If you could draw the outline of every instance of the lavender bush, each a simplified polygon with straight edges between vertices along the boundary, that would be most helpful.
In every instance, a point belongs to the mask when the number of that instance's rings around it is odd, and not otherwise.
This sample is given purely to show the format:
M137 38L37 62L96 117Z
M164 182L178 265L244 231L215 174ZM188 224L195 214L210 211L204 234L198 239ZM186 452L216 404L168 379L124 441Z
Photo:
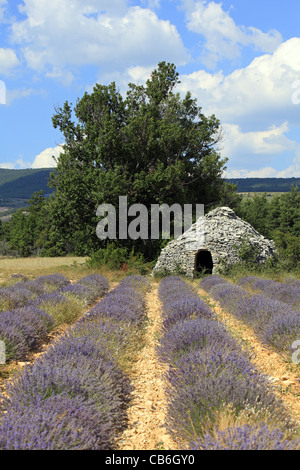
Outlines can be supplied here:
M99 297L105 293L108 289L109 288L109 284L105 276L98 274L94 273L86 276L78 281L78 284L81 285L88 286L92 288L98 289Z
M23 285L17 285L6 287L0 288L0 310L7 310L16 308L21 307L28 304L35 298L35 294L30 289L26 287L25 283L20 283Z
M124 279L113 291L109 292L103 300L90 310L89 315L91 317L96 317L103 316L135 325L137 325L143 321L145 317L145 306L142 291L148 288L149 282L140 276L130 276ZM136 289L132 287L137 281L137 287Z
M70 284L70 281L61 274L56 274L52 275L44 275L39 277L32 281L25 278L18 282L10 286L0 288L0 310L9 310L31 304L37 297L61 288Z
M47 312L54 318L56 327L62 324L70 324L77 320L82 313L85 304L79 301L79 299L75 299L70 296L57 292L51 292L40 296L32 302L32 306L33 305Z
M86 276L81 279L75 284L68 284L67 286L63 286L60 290L61 293L70 296L74 297L79 300L84 302L86 305L90 305L94 303L107 292L109 288L109 284L107 280L103 275L97 274L92 274Z
M111 428L111 422L103 423L101 411L96 405L94 400L88 400L81 397L71 397L67 394L52 395L46 399L39 397L35 403L22 407L17 411L10 410L3 417L0 435L0 449L7 450L101 450L110 448Z
M229 428L223 431L217 431L213 437L208 433L203 439L192 443L191 448L193 450L300 450L300 441L298 440L290 441L284 438L283 433L278 429L272 429L267 425L263 423L257 425L252 425L247 424L243 426Z
M208 290L212 287L218 284L226 282L224 283L228 282L227 281L221 277L217 275L212 275L205 277L201 282L201 287L206 290Z
M167 305L165 310L166 316L163 321L163 327L167 329L172 325L177 322L181 320L188 319L194 319L198 317L204 318L208 318L212 319L214 317L213 313L209 307L200 298L185 298L176 300L171 302Z
M236 344L232 338L228 336L224 327L219 322L204 318L197 318L195 319L187 319L177 322L165 331L163 336L160 341L160 346L158 350L161 357L165 360L175 362L184 355L194 350L203 350L207 348L212 349L216 347L221 348L227 347L229 349L234 348Z
M163 316L163 327L167 329L172 325L178 321L188 318L192 319L197 317L206 318L213 318L213 313L209 307L200 299L192 286L182 282L181 278L178 276L171 276L163 279L159 286L159 296L162 301L169 298L171 295L174 300L164 303Z
M95 302L98 298L102 296L105 291L100 291L100 296L99 294L99 290L87 285L80 284L76 283L77 284L71 284L60 289L60 293L67 296L71 296L74 297L80 301L84 301L84 303L88 306Z
M107 280L103 275L93 274L80 280L78 284L71 284L69 280L60 274L38 276L33 282L25 278L11 286L0 289L0 307L8 306L5 310L0 313L0 339L4 340L6 345L6 361L25 359L28 352L42 342L52 329L64 323L71 324L82 314L84 306L93 302L107 292L109 285Z
M45 338L54 325L54 319L46 312L31 306L27 306L13 311L4 311L0 312L0 339L4 341L6 346L6 359L11 360L13 359L18 360L23 359L30 350L38 346Z
M35 281L37 281L42 284L43 284L49 289L57 289L67 285L70 284L70 280L66 278L66 277L59 273L55 273L57 274L49 275L43 275L38 277Z

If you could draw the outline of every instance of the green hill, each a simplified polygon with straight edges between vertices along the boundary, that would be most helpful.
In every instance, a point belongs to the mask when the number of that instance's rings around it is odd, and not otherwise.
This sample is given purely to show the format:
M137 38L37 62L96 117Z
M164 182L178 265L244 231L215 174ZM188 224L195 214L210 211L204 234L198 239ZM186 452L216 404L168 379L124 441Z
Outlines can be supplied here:
M18 199L26 200L30 198L34 192L43 190L44 194L49 196L54 190L48 186L49 177L51 172L55 172L55 168L43 168L41 169L0 169L0 200L7 199L17 200ZM289 192L292 185L300 187L300 178L231 178L226 181L237 184L238 192Z
M300 178L234 178L230 179L227 179L227 181L232 183L237 184L237 189L239 193L246 192L265 192L269 193L274 192L289 192L292 185L297 186L300 190Z
M42 190L47 195L52 193L53 189L48 186L48 184L50 173L56 170L52 168L43 168L41 169L18 169L14 170L8 169L0 169L0 199L29 199L34 192Z

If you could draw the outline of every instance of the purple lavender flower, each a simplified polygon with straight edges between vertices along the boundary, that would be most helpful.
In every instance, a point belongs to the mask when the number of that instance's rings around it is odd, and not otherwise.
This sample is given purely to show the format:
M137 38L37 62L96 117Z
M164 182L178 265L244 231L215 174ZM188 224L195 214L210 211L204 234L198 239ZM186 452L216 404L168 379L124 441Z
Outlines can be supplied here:
M38 346L46 337L48 333L54 326L54 320L50 315L43 311L32 306L25 306L25 307L9 311L0 312L0 339L4 341L6 345L6 355L8 360L15 359L24 359L28 351Z
M263 422L257 425L251 425L247 424L240 427L232 427L222 431L216 431L214 438L210 434L206 434L204 438L193 443L189 446L193 450L300 450L300 440L296 439L292 441L285 439L282 432L278 429L273 429Z
M16 285L4 288L0 288L0 311L4 309L10 309L17 308L30 303L35 296L32 291L25 286L24 283L19 283L23 285Z
M110 421L103 422L103 413L94 400L88 400L81 397L72 397L67 394L51 395L52 396L44 400L40 398L35 402L14 410L11 408L3 417L0 433L0 449L5 450L110 450L113 441L112 429Z
M125 278L115 289L107 294L104 299L95 306L89 311L89 316L94 317L105 316L119 321L123 321L135 324L141 323L145 317L145 306L142 294L131 287L130 287L134 281L133 279Z
M57 274L49 275L44 275L40 276L35 280L39 282L53 287L56 288L62 287L69 284L70 280L66 278L66 277L59 273L55 273Z
M221 306L253 328L259 339L269 346L271 346L281 352L290 354L290 344L300 336L300 312L294 307L292 302L287 303L277 299L284 298L280 289L277 296L275 291L280 283L274 283L274 281L249 276L241 279L239 285L235 285L227 281L215 285L212 283L208 289L210 294ZM270 295L259 294L253 294L244 290L242 286L250 286L253 290L253 292L263 290L263 292L268 291ZM274 296L270 294L274 291Z
M277 282L272 280L259 278L254 276L248 276L241 279L240 278L239 285L249 287L254 291L258 291L264 295L268 296L279 301L286 303L293 308L300 309L300 282Z
M211 276L207 276L201 281L200 285L204 290L208 290L212 287L218 284L223 283L227 283L227 281L221 277L217 275L209 275Z
M88 285L89 286L98 288L101 293L100 292L99 298L102 294L102 291L107 291L109 287L108 281L107 280L105 276L98 274L94 273L86 276L78 281L78 284Z
M214 317L213 313L209 307L201 299L192 297L190 298L185 298L176 300L171 302L165 306L164 310L166 317L163 321L164 328L169 328L173 324L180 320L187 318L212 318Z
M3 417L0 427L0 449L7 449L112 449L117 435L127 423L127 407L131 399L132 387L128 378L119 367L116 359L121 346L125 347L128 339L128 318L134 324L146 316L140 310L144 303L141 293L148 284L138 277L136 291L134 287L134 279L119 284L110 297L111 306L115 302L115 310L111 307L111 315L102 315L100 306L97 314L84 315L73 327L47 350L33 365L25 366L14 382L8 384L7 391L9 398L7 402L7 412ZM98 303L105 301L108 296Z
M96 301L101 295L101 292L99 295L99 290L92 287L92 286L80 284L76 283L78 284L71 284L62 288L60 291L60 293L68 295L69 294L83 300L89 305Z
M192 288L184 286L184 281L177 278L172 277L163 279L159 289L164 311L164 318L166 325L158 347L158 352L161 358L169 363L169 369L166 374L167 384L166 393L168 405L167 424L170 433L185 440L190 440L195 434L203 438L208 425L212 426L216 421L219 411L225 406L231 405L237 414L247 406L262 413L272 413L272 420L282 423L282 428L291 428L292 420L286 411L282 401L277 398L267 378L256 370L251 361L250 355L244 351L239 343L213 315L191 317L182 315L182 319L172 322L173 309L172 303L177 301L178 292L182 291L184 301L182 305L188 306L188 300L195 301L195 294ZM218 298L227 305L236 306L240 301L250 297L240 286L235 286L226 281L215 278L211 283L207 282L210 292L214 291Z

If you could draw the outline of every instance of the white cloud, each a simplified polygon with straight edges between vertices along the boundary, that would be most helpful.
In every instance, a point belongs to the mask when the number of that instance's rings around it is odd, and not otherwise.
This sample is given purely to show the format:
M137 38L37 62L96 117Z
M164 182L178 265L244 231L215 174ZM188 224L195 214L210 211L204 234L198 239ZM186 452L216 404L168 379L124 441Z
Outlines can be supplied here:
M52 147L47 148L35 157L33 163L26 161L20 156L17 160L8 162L4 162L0 163L0 168L12 169L43 168L55 168L57 165L56 161L59 157L60 153L62 153L63 149L61 145L56 146L52 148ZM55 159L52 159L54 155Z
M229 156L237 155L237 158L240 158L240 155L246 152L256 155L277 155L286 151L295 150L296 143L288 138L285 134L289 131L288 125L285 121L281 126L272 126L269 130L261 131L242 132L238 125L234 124L226 124L222 125L225 138L224 153Z
M6 86L4 81L0 80L0 105L6 104L7 100L6 102Z
M214 114L220 119L224 134L222 155L229 158L227 165L231 172L238 172L242 175L254 176L252 172L256 171L255 175L284 176L294 176L300 174L300 155L299 144L294 137L290 137L291 131L300 130L300 106L298 102L300 84L300 38L293 38L281 44L272 54L265 54L256 58L245 68L236 70L226 76L222 71L211 73L201 70L188 75L181 75L180 92L185 93L190 90L193 96L198 98L198 103L206 115Z
M28 98L29 96L36 95L41 95L45 92L44 91L32 88L24 88L20 89L6 89L6 104L9 105L15 100L23 98Z
M9 75L13 69L19 65L20 63L14 50L9 48L0 48L0 74L3 75Z
M298 163L290 166L283 170L277 170L272 167L265 167L249 171L249 170L245 169L237 170L233 170L227 171L224 177L229 178L288 178L297 177L300 173L300 164Z
M67 86L71 84L74 80L75 77L74 77L73 73L68 70L61 69L56 67L53 67L53 69L45 74L46 77L50 78L57 79L63 84Z
M30 167L30 162L26 161L25 162L21 156L20 158L15 161L11 162L3 162L0 164L0 168L11 169L25 169Z
M26 15L26 19L14 23L12 27L12 41L19 45L28 66L37 71L42 72L46 71L49 76L61 77L66 68L88 65L94 65L102 68L105 73L109 68L118 71L137 64L144 66L166 59L182 65L188 58L188 54L176 29L169 21L159 19L157 15L149 9L137 7L128 7L125 1L102 2L89 0L82 2L78 0L54 0L50 2L45 0L24 0L24 4L21 8L22 13Z
M245 68L236 70L225 77L222 71L212 74L201 70L188 75L181 75L181 83L178 88L183 92L190 90L194 96L198 97L199 104L207 114L214 114L224 122L237 122L246 126L266 128L273 124L280 125L284 120L299 126L300 118L299 106L294 105L292 99L295 89L291 88L300 76L300 38L293 38L281 44L272 54L265 54L256 58Z
M59 157L60 153L64 152L61 146L57 146L53 148L51 147L44 150L38 155L35 157L33 162L31 166L31 168L53 168L57 166L57 162L56 161ZM55 158L52 157L54 156Z
M7 3L7 0L0 0L0 22L3 22L5 19L5 15Z
M190 30L203 36L205 40L201 57L204 63L209 67L214 68L218 62L224 59L234 60L240 56L242 47L250 47L265 52L273 52L276 47L281 43L282 38L279 32L275 30L265 33L256 28L236 25L229 13L223 10L222 3L208 2L204 0L199 1L183 0L182 3L186 12L187 26Z
M221 154L229 158L226 176L234 178L267 177L293 177L300 174L300 143L291 139L287 136L289 129L287 123L283 123L280 127L273 126L269 129L265 131L251 132L242 132L238 125L225 124L223 127L224 135L224 145ZM274 166L282 166L287 165L287 159L292 163L284 169L275 169Z
M154 69L156 65L153 67L154 66L145 67L139 66L129 67L127 71L130 81L132 81L136 84L144 84L150 77L151 73Z
M231 170L226 172L225 177L228 178L265 178L278 177L279 172L273 168L271 167L265 167L259 169L250 171L245 169L239 170Z

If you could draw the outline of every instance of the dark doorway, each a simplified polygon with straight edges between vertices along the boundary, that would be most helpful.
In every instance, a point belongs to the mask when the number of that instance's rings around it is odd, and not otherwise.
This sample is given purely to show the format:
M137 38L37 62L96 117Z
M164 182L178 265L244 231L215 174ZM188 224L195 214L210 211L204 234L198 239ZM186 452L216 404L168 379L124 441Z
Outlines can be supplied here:
M196 273L208 274L212 274L213 267L213 263L211 254L209 251L205 250L201 250L196 254L195 261L195 269Z

